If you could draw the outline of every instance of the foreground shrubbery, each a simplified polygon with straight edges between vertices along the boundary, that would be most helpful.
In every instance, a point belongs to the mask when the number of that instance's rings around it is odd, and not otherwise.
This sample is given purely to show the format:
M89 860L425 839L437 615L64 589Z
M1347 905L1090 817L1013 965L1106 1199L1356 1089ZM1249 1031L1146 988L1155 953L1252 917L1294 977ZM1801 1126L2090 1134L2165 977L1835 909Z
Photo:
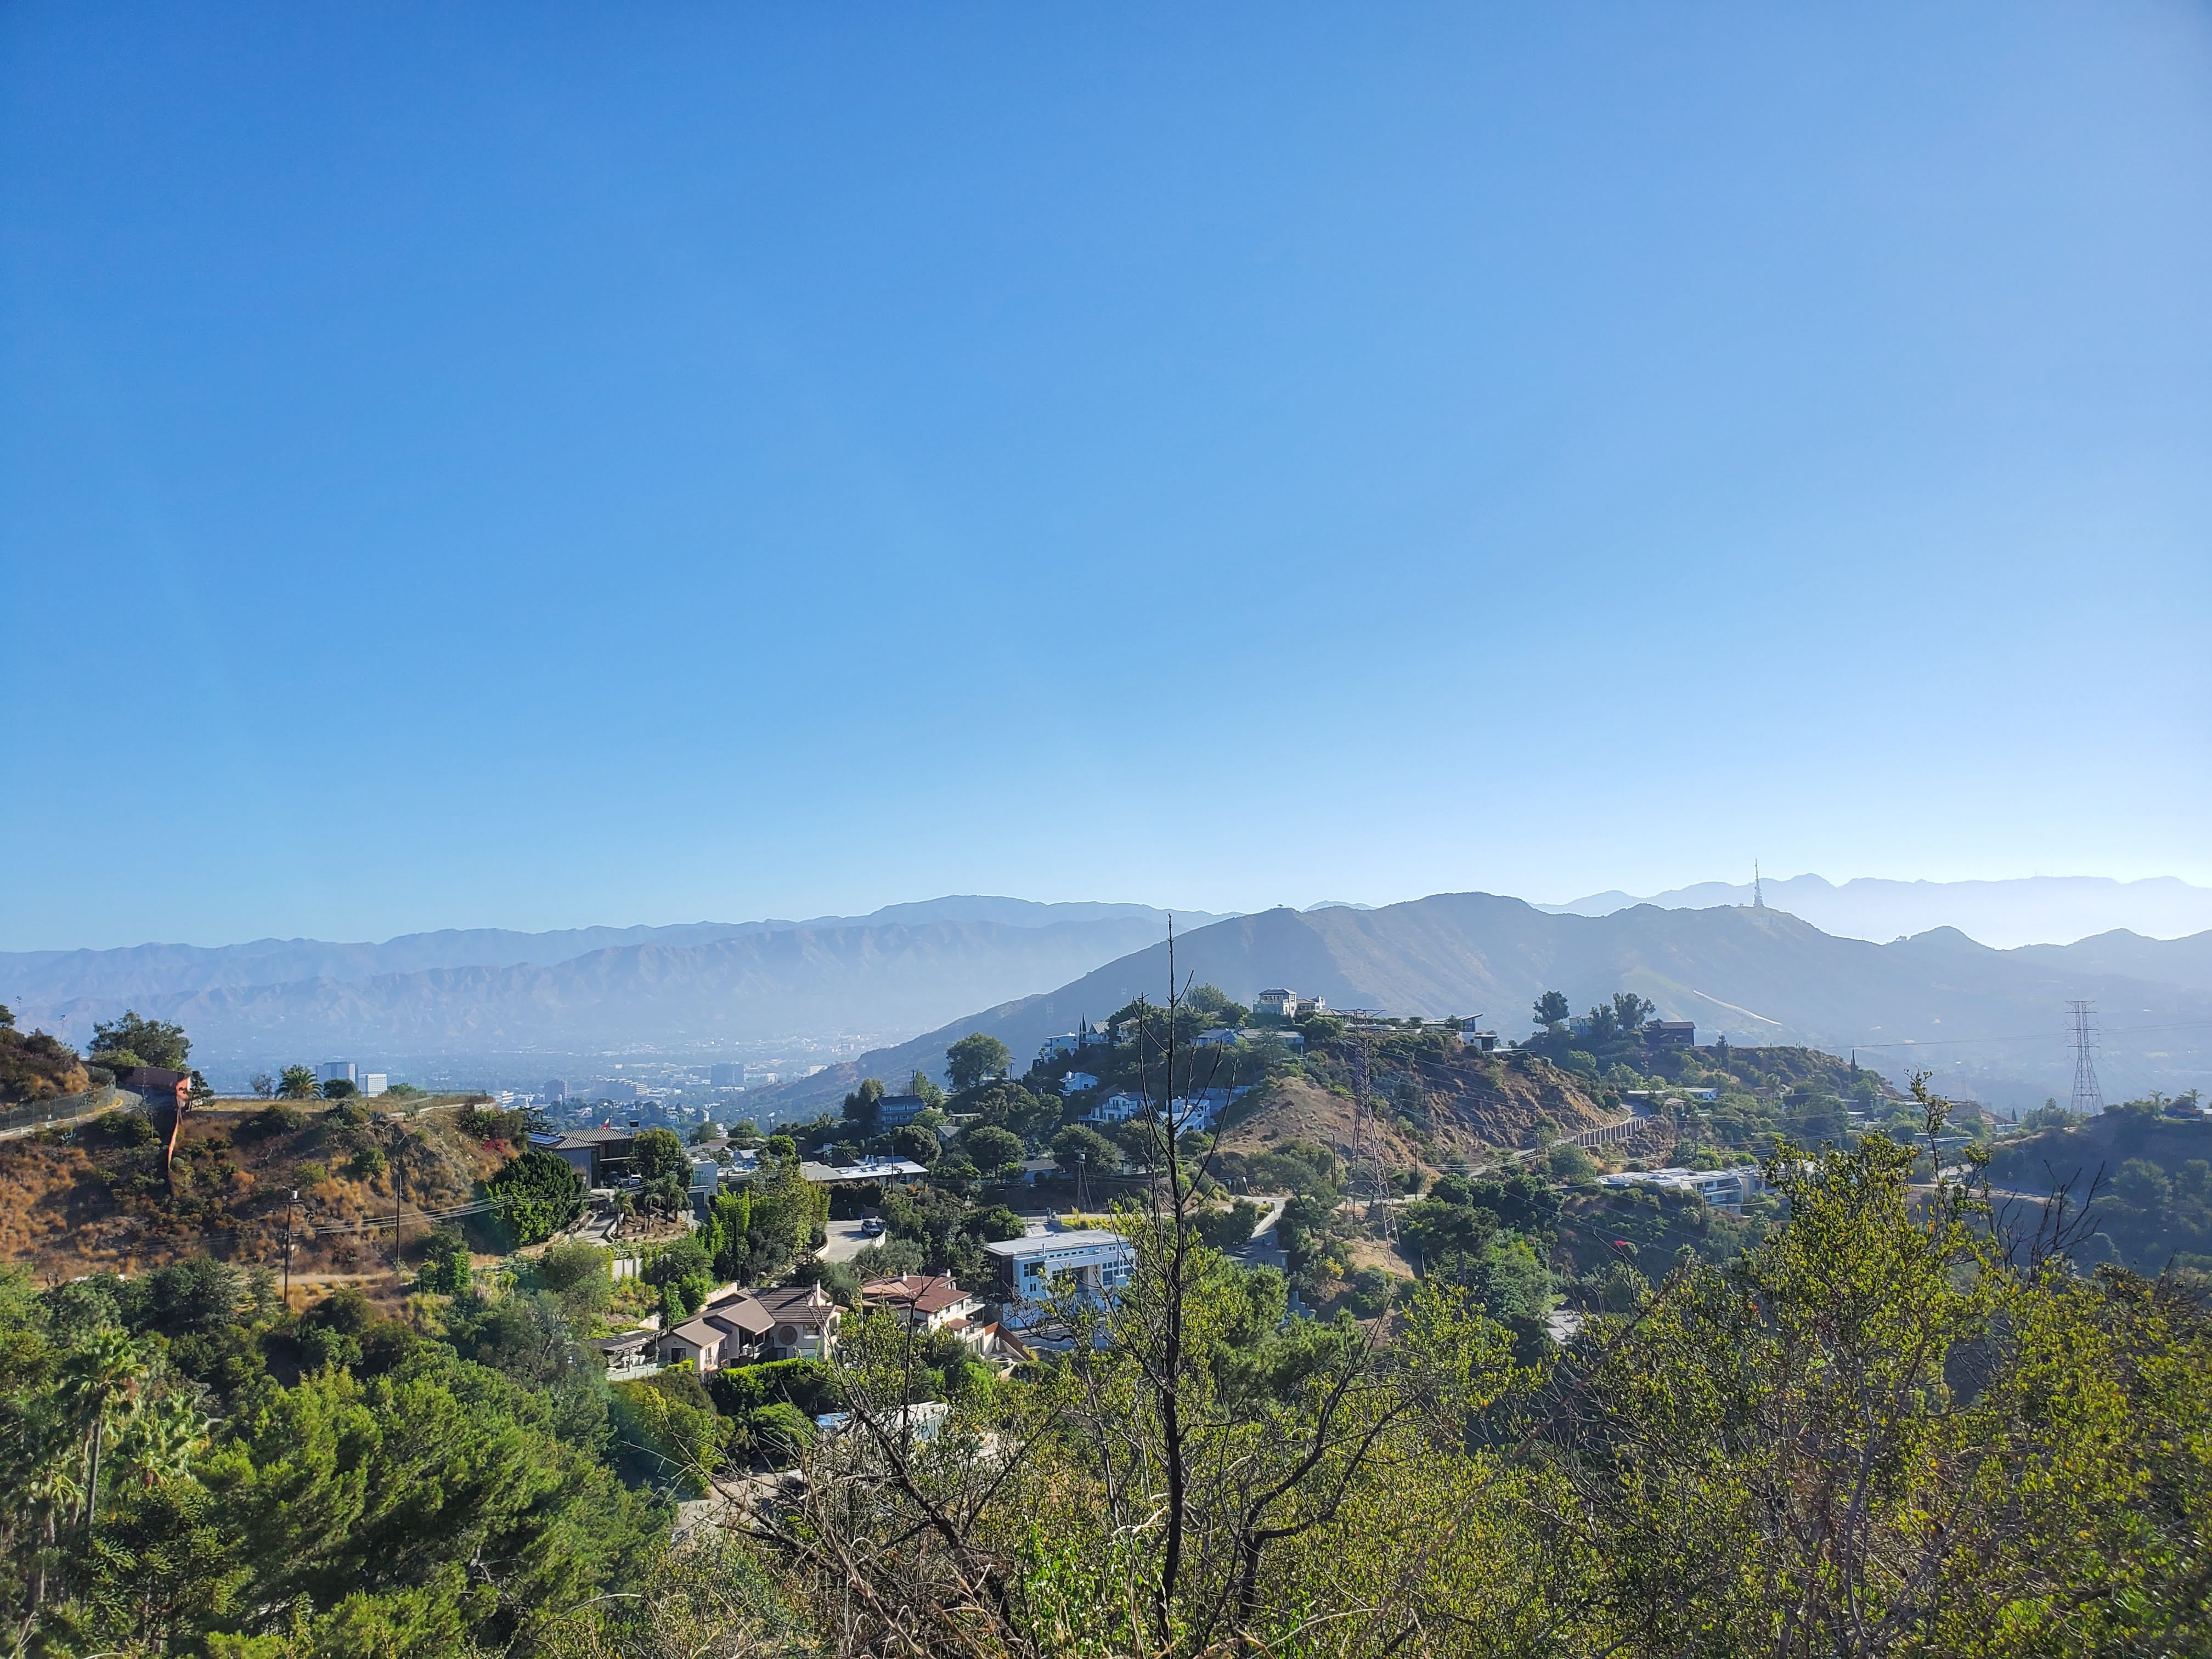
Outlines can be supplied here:
M1284 1321L1282 1279L1238 1269L1204 1246L1181 1184L1135 1229L1137 1282L1112 1310L1072 1307L1073 1347L996 1383L876 1316L851 1318L842 1369L763 1366L703 1388L684 1370L608 1390L556 1285L423 1304L412 1324L384 1318L356 1294L295 1319L273 1304L265 1279L204 1261L126 1281L0 1290L0 1433L11 1629L24 1653L370 1656L778 1654L963 1655L2118 1655L2204 1653L2212 1644L2212 1323L2187 1285L2071 1271L2059 1238L2008 1239L1965 1188L1913 1197L1910 1152L1875 1136L1817 1166L1778 1162L1790 1217L1730 1266L1691 1265L1653 1285L1632 1279L1565 1352L1490 1319L1469 1277L1441 1276L1375 1322ZM749 1501L672 1542L671 1510L635 1482L702 1493L717 1474ZM796 1458L805 1480L740 1481L745 1464ZM843 1431L815 1438L810 1417L833 1404L854 1413ZM944 1425L906 1407L948 1397ZM1453 1224L1449 1194L1420 1224Z
M2205 1652L2212 1499L2212 1328L2193 1294L2121 1274L2078 1279L2043 1241L1996 1238L1972 1193L1954 1187L1911 1204L1909 1150L1875 1137L1813 1170L1778 1164L1794 1217L1731 1267L1691 1267L1592 1325L1565 1354L1516 1364L1513 1340L1455 1286L1425 1286L1382 1347L1351 1323L1278 1328L1253 1286L1167 1226L1144 1235L1139 1291L1067 1357L971 1413L969 1431L907 1449L894 1431L842 1465L817 1452L809 1501L777 1537L823 1628L860 1629L848 1651L920 1653L2139 1654ZM895 1430L897 1355L861 1351L853 1381Z

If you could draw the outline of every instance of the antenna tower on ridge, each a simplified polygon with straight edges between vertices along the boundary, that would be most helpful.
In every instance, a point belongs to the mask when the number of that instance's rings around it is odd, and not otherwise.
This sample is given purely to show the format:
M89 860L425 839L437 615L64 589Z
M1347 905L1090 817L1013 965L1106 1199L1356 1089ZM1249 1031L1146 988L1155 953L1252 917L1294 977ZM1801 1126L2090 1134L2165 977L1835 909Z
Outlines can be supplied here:
M2094 1066L2094 1052L2096 1045L2092 1003L2087 1000L2073 1000L2069 1005L2072 1012L2075 1055L2075 1073L2070 1109L2077 1115L2096 1115L2106 1109Z
M1754 884L1753 908L1763 911L1765 908L1763 896L1763 883L1759 871L1759 861L1754 860Z

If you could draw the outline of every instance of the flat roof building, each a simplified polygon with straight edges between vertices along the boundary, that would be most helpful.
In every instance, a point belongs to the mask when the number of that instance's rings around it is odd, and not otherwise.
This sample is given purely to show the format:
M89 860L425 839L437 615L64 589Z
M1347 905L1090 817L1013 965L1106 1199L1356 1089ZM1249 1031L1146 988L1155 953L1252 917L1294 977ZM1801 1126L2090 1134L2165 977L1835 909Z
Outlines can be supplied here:
M1094 1302L1112 1298L1127 1285L1134 1267L1135 1252L1132 1241L1123 1234L1103 1229L1087 1229L1026 1236L1019 1239L988 1243L981 1247L998 1275L997 1289L1010 1322L1018 1324L1042 1316L1052 1299L1064 1294Z
M1746 1200L1768 1189L1758 1166L1747 1164L1718 1170L1691 1170L1681 1167L1609 1175L1601 1178L1604 1186L1615 1188L1644 1186L1694 1194L1709 1205L1732 1209L1740 1208Z

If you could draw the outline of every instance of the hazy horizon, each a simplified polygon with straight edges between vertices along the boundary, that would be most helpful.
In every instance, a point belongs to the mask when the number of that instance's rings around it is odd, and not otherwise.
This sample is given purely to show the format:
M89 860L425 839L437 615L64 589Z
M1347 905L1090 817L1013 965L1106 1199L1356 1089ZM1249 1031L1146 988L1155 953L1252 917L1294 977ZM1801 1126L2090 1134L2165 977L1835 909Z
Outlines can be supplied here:
M1151 899L1076 897L1042 899L1023 894L950 894L895 900L866 909L831 909L805 915L673 915L649 920L592 918L534 928L495 921L460 921L345 938L277 931L190 939L121 939L102 942L16 943L0 937L0 954L24 955L156 948L220 950L272 942L388 945L404 939L454 933L552 935L721 927L850 925L902 920L897 911L967 899L1069 909L1143 908L1174 915L1188 925L1275 908L1310 910L1335 904L1374 909L1450 892L1490 890L1548 911L1600 915L1620 903L1705 904L1752 902L1753 882L1709 878L1635 894L1608 886L1554 900L1469 886L1371 899L1340 897L1299 902L1286 899L1246 908L1167 905ZM1996 949L2031 943L2065 944L2120 927L2149 938L2178 939L2212 927L2212 889L2166 875L2123 880L2109 877L2039 876L1946 881L1881 877L1828 878L1815 871L1764 876L1771 908L1792 909L1793 884L1820 883L1841 898L1855 887L1876 886L1916 889L1930 909L1930 919L1904 931L1953 926ZM2111 884L2104 891L2080 898L2079 908L2094 913L2102 905L2118 920L2094 921L2069 933L2061 927L1977 928L1951 916L2001 912L2009 898L2028 915L2052 914L2051 907L2007 890L2028 884ZM2128 889L2180 882L2203 912L2191 909L2166 926ZM1818 914L1802 918L1842 936L1884 940L1896 933L1824 926ZM1994 890L1984 910L1969 912L1949 902L1974 890ZM1593 900L1614 901L1603 908L1584 908Z
M496 9L108 13L33 3L0 11L9 178L0 224L0 594L15 623L0 709L21 760L0 837L0 943L388 935L465 922L532 930L631 917L817 915L939 892L1188 896L1216 911L1477 889L1567 900L1747 876L1753 862L1942 880L2069 869L2212 883L2212 13L2169 1L2136 8L1534 10L1135 8L1108 15L773 11L569 14L528 30Z

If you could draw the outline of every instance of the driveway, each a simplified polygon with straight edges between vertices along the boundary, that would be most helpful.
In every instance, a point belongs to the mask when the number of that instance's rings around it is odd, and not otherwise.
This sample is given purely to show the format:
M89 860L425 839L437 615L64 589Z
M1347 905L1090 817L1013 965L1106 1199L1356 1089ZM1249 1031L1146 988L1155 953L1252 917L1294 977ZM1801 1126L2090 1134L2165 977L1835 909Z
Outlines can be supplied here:
M827 1242L819 1254L823 1260L832 1262L849 1261L865 1245L879 1242L878 1238L871 1238L863 1232L864 1222L860 1219L840 1220L832 1219L827 1223Z

